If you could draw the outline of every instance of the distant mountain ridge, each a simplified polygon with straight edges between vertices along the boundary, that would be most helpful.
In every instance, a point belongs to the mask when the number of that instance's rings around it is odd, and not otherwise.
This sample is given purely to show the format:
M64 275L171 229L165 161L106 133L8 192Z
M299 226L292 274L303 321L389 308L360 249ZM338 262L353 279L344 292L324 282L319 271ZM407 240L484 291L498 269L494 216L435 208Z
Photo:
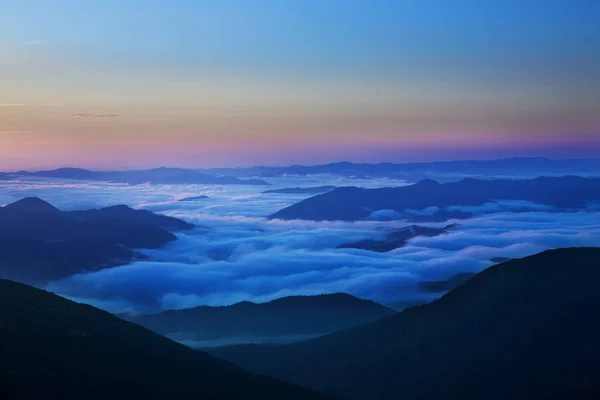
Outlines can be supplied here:
M498 201L524 201L543 205L563 210L582 210L591 202L600 200L600 178L564 177L543 177L525 180L488 180L464 179L457 182L441 184L431 180L425 180L409 186L374 189L361 189L353 187L339 188L327 193L312 197L281 210L269 217L273 219L336 220L351 221L367 219L376 211L389 210L398 213L398 219L441 220L452 218L465 218L472 214L464 207L481 206Z
M492 175L522 177L565 174L599 176L600 166L600 158L564 159L540 158L511 158L488 160L467 160L401 163L384 162L380 163L355 163L346 161L317 165L265 166L197 169L169 168L164 167L145 170L117 171L112 172L92 171L79 168L63 168L45 171L19 171L12 173L0 172L0 180L12 179L18 176L34 176L84 180L95 180L131 183L144 183L150 181L157 183L239 184L260 185L269 185L261 179L238 180L234 178L263 177L281 177L287 175L298 175L331 174L349 177L383 177L413 181L428 178L453 181L460 177L469 176L479 177Z
M465 160L430 162L396 163L387 162L381 163L363 163L341 162L310 166L300 165L273 167L262 166L243 168L221 168L207 169L202 171L242 177L246 176L279 177L286 175L297 175L332 174L350 177L384 177L414 180L429 177L439 179L443 176L487 175L536 176L555 174L587 174L598 176L600 169L600 158L574 159L522 158L507 158L491 160Z
M122 205L93 210L63 212L39 198L25 198L0 208L0 277L31 283L38 283L67 277L77 273L127 264L133 261L146 258L144 254L133 249L158 248L177 238L172 232L193 229L194 225L178 219L153 213L145 210L138 210Z
M400 398L430 400L444 399L487 400L520 399L591 399L600 397L600 326L595 319L600 303L600 248L571 248L555 250L493 266L471 278L433 303L415 307L390 317L364 325L296 344L263 346L251 345L216 349L212 353L252 371L269 375L347 399L394 400Z
M159 184L207 184L230 185L254 185L269 186L270 184L264 180L252 179L243 180L235 177L211 175L188 169L176 168L161 168L142 170L114 171L94 171L77 168L61 168L53 170L39 171L20 171L6 175L9 177L16 177L23 176L49 178L96 181L105 181L118 183L137 184L141 184L149 182Z
M161 334L170 335L177 333L176 337L199 341L220 338L246 337L253 338L315 334L319 335L366 323L395 314L393 310L368 300L360 299L344 293L325 295L285 297L264 303L241 302L230 306L213 307L203 306L175 311L167 311L157 314L130 316L122 316L129 320Z
M4 342L0 349L0 397L4 400L52 399L69 400L165 400L169 399L190 400L204 399L219 400L257 399L272 400L288 399L295 400L327 399L327 396L270 378L249 373L240 368L199 351L195 351L134 324L127 322L91 306L76 303L53 294L0 278L0 336Z

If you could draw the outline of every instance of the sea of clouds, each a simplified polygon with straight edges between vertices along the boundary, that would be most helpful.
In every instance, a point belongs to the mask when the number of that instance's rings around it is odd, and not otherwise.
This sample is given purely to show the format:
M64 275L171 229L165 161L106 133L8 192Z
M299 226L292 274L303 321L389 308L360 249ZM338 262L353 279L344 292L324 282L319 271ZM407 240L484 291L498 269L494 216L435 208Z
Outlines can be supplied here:
M355 249L337 249L340 244L371 238L383 238L382 228L398 228L411 224L402 220L389 221L325 222L269 220L266 216L310 196L294 194L262 194L265 189L322 185L374 187L398 186L409 183L386 179L351 179L333 175L269 179L274 187L194 185L133 185L36 179L0 182L0 204L6 204L27 196L38 196L64 210L95 208L118 204L125 204L181 218L199 226L192 231L178 234L178 240L160 249L144 251L151 260L80 275L48 284L47 289L72 299L92 304L113 312L156 312L166 309L181 309L203 304L226 305L245 300L261 302L284 296L343 292L398 307L432 300L442 294L421 291L419 282L447 279L460 272L478 272L493 264L493 257L523 257L551 248L575 246L597 246L600 242L600 217L592 212L559 212L539 205L514 202L500 202L467 209L476 216L467 220L456 221L459 225L444 235L432 238L420 237L410 240L406 247L387 253L378 253ZM182 198L202 195L211 198L190 202L178 201ZM516 213L510 212L525 206L531 211ZM446 224L422 224L442 227Z

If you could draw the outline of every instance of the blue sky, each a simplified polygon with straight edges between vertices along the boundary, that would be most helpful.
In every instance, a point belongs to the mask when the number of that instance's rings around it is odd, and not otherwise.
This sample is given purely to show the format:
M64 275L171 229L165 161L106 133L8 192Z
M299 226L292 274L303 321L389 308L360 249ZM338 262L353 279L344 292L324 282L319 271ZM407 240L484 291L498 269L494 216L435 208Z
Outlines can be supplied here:
M48 148L49 143L97 158L94 164L106 165L115 149L127 153L132 147L142 148L135 158L117 158L116 164L147 165L142 150L168 164L183 158L190 165L201 155L209 165L220 163L208 156L217 153L227 164L253 163L274 148L287 155L273 163L292 158L294 162L316 162L346 158L330 148L342 144L356 160L376 158L378 145L384 155L391 148L419 149L415 159L443 157L434 143L468 143L461 153L467 158L475 143L487 143L486 155L498 147L515 148L515 135L536 139L527 145L537 149L558 145L561 137L575 136L579 147L589 147L588 139L598 136L600 45L600 2L589 0L566 1L386 0L318 0L122 1L0 1L0 50L6 57L0 61L1 85L0 104L24 105L0 109L0 133L0 142L12 151L3 155L8 165L26 166L29 162L22 152L44 147L48 165L65 156L64 150ZM300 150L316 146L322 150L318 160ZM80 115L118 115L111 118L68 119ZM366 143L372 145L368 155L357 151ZM67 161L77 165L83 161L76 157ZM243 150L230 144L244 142Z

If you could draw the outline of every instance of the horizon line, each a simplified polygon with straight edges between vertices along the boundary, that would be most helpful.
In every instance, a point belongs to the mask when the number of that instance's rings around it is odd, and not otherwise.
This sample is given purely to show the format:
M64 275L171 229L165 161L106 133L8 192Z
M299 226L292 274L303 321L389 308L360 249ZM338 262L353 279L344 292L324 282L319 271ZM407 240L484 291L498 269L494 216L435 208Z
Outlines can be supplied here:
M89 168L80 166L68 165L53 167L44 167L28 169L20 169L12 171L0 171L0 173L12 174L16 174L20 172L28 172L51 171L63 169L75 169L93 171L109 172L114 171L138 171L158 169L177 169L207 171L225 169L241 169L264 168L281 168L304 167L315 167L339 164L368 165L408 165L431 164L457 163L462 162L476 162L480 163L500 161L521 160L569 161L590 160L600 160L600 156L556 158L539 156L541 157L508 157L477 159L443 159L432 161L392 162L393 161L371 162L355 162L346 160L315 164L291 164L287 165L275 164L271 165L267 164L259 165L233 166L205 167L194 167L170 166L164 165L134 168L124 168L98 169L91 167Z

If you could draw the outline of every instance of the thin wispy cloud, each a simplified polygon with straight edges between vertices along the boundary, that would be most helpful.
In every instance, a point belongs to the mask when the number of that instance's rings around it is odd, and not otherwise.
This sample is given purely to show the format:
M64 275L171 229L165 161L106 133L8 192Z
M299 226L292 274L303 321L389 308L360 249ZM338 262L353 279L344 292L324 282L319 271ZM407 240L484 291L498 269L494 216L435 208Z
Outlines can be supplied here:
M1 130L0 133L0 135L19 135L32 133L32 131L28 130Z
M78 114L73 115L78 118L106 118L117 117L120 115L116 114L101 114L85 113L82 113Z
M28 41L24 42L25 45L32 46L39 45L43 44L43 41L39 40L31 40L33 41Z
M25 104L11 103L0 103L0 107L22 107L26 106Z

